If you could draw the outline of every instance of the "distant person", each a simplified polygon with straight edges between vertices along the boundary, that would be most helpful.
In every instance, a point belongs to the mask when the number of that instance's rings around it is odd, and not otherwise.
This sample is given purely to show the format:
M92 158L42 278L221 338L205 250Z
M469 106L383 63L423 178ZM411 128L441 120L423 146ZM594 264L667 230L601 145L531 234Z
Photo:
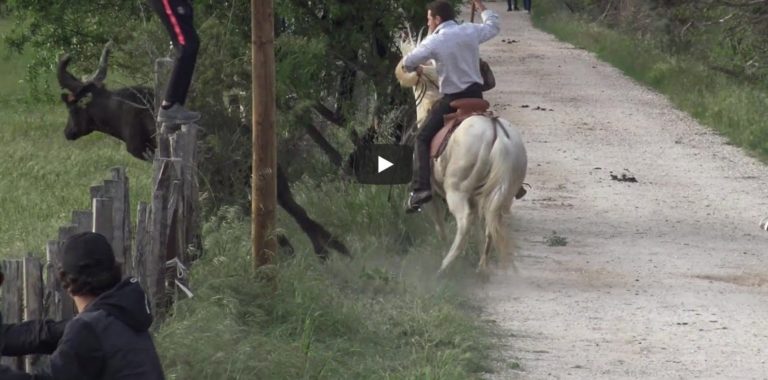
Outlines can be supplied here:
M507 11L518 11L520 10L518 6L518 0L507 0L508 7ZM514 7L513 5L514 3Z
M199 38L193 23L193 8L189 0L149 0L150 4L155 12L162 21L170 36L173 44L177 50L177 54L173 70L165 92L165 96L157 113L157 121L162 123L175 124L188 124L200 119L200 113L188 110L184 106L188 93L196 63L199 45Z
M121 280L122 271L114 256L111 246L104 236L89 231L72 236L65 242L62 267L59 273L60 282L74 300L78 313L60 333L61 323L28 323L11 326L3 326L4 336L9 346L2 349L3 355L20 355L32 353L44 353L52 347L53 340L58 341L50 359L50 369L44 373L34 375L0 367L0 379L5 380L165 380L161 364L149 331L152 321L148 298L135 278Z
M523 0L524 9L530 14L531 13L531 9L532 3L531 5L532 0ZM515 1L516 3L516 0Z

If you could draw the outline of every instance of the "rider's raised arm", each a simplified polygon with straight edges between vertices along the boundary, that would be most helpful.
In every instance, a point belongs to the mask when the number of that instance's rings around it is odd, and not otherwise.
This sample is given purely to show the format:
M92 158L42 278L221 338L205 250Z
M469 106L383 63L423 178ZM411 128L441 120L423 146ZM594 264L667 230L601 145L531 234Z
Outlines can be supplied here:
M494 10L486 9L481 13L481 17L483 22L482 24L476 24L476 30L478 35L479 43L483 43L491 39L497 35L500 31L499 18L498 14Z
M434 59L434 46L436 42L433 34L426 38L410 53L403 59L403 65L406 72L412 72L416 70L419 65L423 64L432 59Z

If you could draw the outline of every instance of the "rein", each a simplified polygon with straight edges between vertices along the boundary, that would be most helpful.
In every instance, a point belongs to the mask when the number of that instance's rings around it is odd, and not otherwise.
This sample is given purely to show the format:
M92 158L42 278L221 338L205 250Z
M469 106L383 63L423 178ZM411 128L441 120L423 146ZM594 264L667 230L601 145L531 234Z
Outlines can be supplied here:
M147 105L146 104L142 105L133 102L122 98L116 97L112 97L116 100L121 102L132 106L137 108L144 109L148 109L151 108Z
M433 85L435 88L439 88L438 84L433 81L429 76L425 75L419 75L419 80L416 85L421 85L421 88L418 93L416 99L416 105L419 106L425 97L428 90L428 82ZM427 82L422 80L424 78Z

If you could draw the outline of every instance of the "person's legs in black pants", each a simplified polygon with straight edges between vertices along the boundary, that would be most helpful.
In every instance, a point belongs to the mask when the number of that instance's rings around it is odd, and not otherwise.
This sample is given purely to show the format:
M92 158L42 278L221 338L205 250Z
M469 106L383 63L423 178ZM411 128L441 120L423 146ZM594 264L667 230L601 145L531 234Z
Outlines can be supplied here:
M515 11L519 10L518 4L518 0L507 0L508 6L507 12L508 11L510 11L515 10Z
M151 5L166 28L170 36L177 53L175 63L158 116L158 121L173 123L188 123L199 119L200 114L181 107L185 104L195 67L199 46L199 38L193 24L193 9L188 0L152 0Z
M444 115L457 111L449 106L451 100L448 95L436 102L423 125L419 130L416 140L415 154L417 159L414 162L414 171L412 187L415 193L426 191L431 191L430 178L431 174L430 159L430 147L432 139L444 125Z
M531 11L531 4L532 0L523 0L524 7L526 11L528 11L529 14Z

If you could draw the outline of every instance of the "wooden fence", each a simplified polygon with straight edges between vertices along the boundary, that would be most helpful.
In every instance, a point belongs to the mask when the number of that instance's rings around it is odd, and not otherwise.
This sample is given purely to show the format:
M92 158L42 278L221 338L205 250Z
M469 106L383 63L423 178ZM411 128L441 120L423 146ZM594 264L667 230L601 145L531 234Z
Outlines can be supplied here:
M22 259L0 261L0 265L5 275L5 281L0 290L0 310L6 323L45 318L60 320L74 316L76 311L72 300L61 287L56 277L61 259L63 243L69 237L80 232L91 231L101 233L110 241L117 260L122 265L124 275L138 278L150 298L156 320L162 320L173 301L179 296L192 297L187 280L187 268L201 251L201 235L198 213L198 190L196 156L197 125L183 125L178 131L172 132L162 128L158 130L158 146L153 163L153 189L150 203L140 202L137 209L136 228L132 228L129 192L129 179L124 168L111 168L110 177L101 184L90 188L91 210L73 211L70 224L60 227L56 239L47 242L45 260L32 252ZM45 359L34 357L20 358L2 358L2 363L15 368L32 370L41 365Z
M72 300L61 287L56 277L65 240L75 234L88 231L101 233L110 241L117 260L122 266L124 275L138 278L150 297L156 318L162 319L174 299L183 292L186 297L191 296L187 283L187 267L201 250L200 228L197 213L198 194L195 159L196 126L188 124L173 134L164 133L161 139L166 139L167 148L153 163L154 172L151 204L139 202L136 229L131 228L131 221L128 176L123 168L114 168L110 170L111 177L99 185L90 187L91 209L86 211L73 211L70 224L59 228L57 238L48 242L44 261L38 254L30 253L22 259L0 261L5 277L4 285L0 289L0 310L7 324L31 319L50 318L58 320L72 317L76 313ZM2 363L17 368L34 368L37 362L36 358L3 358Z

